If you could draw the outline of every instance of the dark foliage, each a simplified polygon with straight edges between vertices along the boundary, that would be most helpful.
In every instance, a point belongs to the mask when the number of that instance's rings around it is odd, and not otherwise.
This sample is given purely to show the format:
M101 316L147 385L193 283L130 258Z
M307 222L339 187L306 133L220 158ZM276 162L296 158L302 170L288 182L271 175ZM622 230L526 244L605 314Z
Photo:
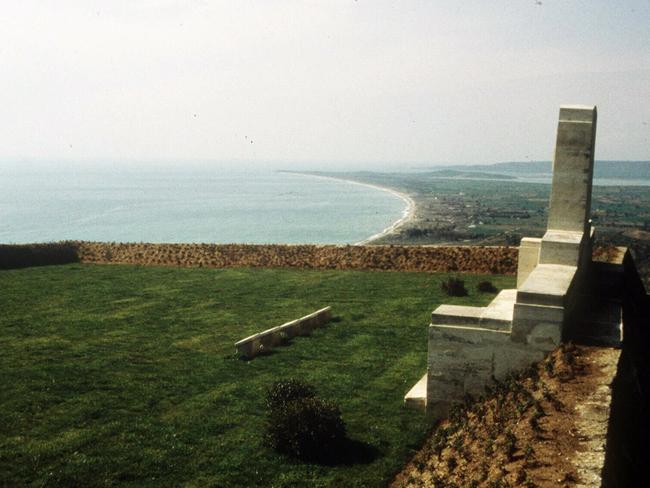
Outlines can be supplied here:
M267 409L271 412L284 408L288 403L307 398L312 398L316 396L314 387L302 381L293 379L282 381L278 381L267 391L266 402Z
M477 288L478 292L492 293L496 292L497 288L489 281L482 281L478 283Z
M79 261L76 242L60 242L58 243L15 245L0 245L0 269L11 269L50 265L73 263Z
M459 278L451 277L442 283L442 290L449 296L467 296L468 294L467 290L465 287L464 281Z
M267 433L268 440L277 451L300 459L314 461L326 461L338 456L338 451L343 447L346 440L346 430L339 407L317 397L314 390L311 386L296 380L289 380L284 382L278 382L270 389L267 395L268 418Z

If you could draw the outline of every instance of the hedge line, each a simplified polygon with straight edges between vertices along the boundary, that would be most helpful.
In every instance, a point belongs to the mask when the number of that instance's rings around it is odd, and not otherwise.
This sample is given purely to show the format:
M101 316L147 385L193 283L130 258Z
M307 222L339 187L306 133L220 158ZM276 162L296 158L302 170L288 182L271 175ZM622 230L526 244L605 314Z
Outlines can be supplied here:
M517 248L506 247L450 246L351 246L315 245L175 244L77 242L80 261L92 263L118 263L142 265L162 265L200 267L258 267L269 268L282 267L306 269L353 269L440 272L460 272L502 274L515 274L517 264Z
M9 269L48 265L63 264L75 262L79 261L78 243L74 242L59 242L57 243L34 244L18 245L4 245L0 244L0 269Z

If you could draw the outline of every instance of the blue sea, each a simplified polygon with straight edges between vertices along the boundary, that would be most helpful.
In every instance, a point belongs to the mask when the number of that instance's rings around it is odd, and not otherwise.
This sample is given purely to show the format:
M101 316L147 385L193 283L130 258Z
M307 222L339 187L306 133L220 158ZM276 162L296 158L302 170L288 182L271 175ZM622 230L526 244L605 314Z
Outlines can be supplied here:
M353 244L382 231L401 217L406 204L399 197L379 189L337 180L265 170L246 170L171 169L138 171L126 170L22 170L14 168L10 170L0 170L0 243L23 243L68 240L174 243L308 243Z

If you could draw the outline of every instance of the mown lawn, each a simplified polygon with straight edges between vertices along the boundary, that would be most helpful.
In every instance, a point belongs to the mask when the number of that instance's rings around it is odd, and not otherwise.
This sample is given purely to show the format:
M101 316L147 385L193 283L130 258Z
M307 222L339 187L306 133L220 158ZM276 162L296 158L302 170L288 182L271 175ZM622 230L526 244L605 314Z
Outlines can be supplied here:
M424 273L239 269L223 270L76 264L0 272L0 486L339 486L380 486L390 479L424 438L428 427L423 416L403 408L401 398L426 369L426 332L430 311L439 303L487 304L493 295L477 293L475 285L486 276L464 275L471 296L462 299L443 297L439 285L449 275ZM274 453L264 442L264 393L273 380L294 377L314 383L321 397L339 403L351 437L365 454L350 464L327 466L297 462ZM234 357L234 341L313 311L330 304L337 321L266 356L245 362ZM514 277L490 276L490 280L499 288L514 286Z

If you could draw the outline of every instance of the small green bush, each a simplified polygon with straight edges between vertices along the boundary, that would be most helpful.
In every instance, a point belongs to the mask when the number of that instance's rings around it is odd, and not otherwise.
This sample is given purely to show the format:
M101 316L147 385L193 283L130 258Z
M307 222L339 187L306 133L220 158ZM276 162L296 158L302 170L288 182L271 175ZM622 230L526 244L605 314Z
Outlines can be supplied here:
M468 294L466 287L465 289L464 281L459 278L450 277L447 281L444 281L441 286L443 291L449 296L467 296Z
M267 409L272 412L284 408L287 403L306 398L311 398L317 396L314 387L302 381L294 379L279 381L273 384L271 388L267 391L266 400Z
M489 281L482 281L477 284L477 290L480 292L489 293L493 293L499 290Z
M323 400L317 397L312 386L297 380L289 380L276 383L267 393L268 420L267 429L267 438L274 449L285 454L304 460L316 460L327 459L333 456L346 438L346 428L339 408L334 404Z

